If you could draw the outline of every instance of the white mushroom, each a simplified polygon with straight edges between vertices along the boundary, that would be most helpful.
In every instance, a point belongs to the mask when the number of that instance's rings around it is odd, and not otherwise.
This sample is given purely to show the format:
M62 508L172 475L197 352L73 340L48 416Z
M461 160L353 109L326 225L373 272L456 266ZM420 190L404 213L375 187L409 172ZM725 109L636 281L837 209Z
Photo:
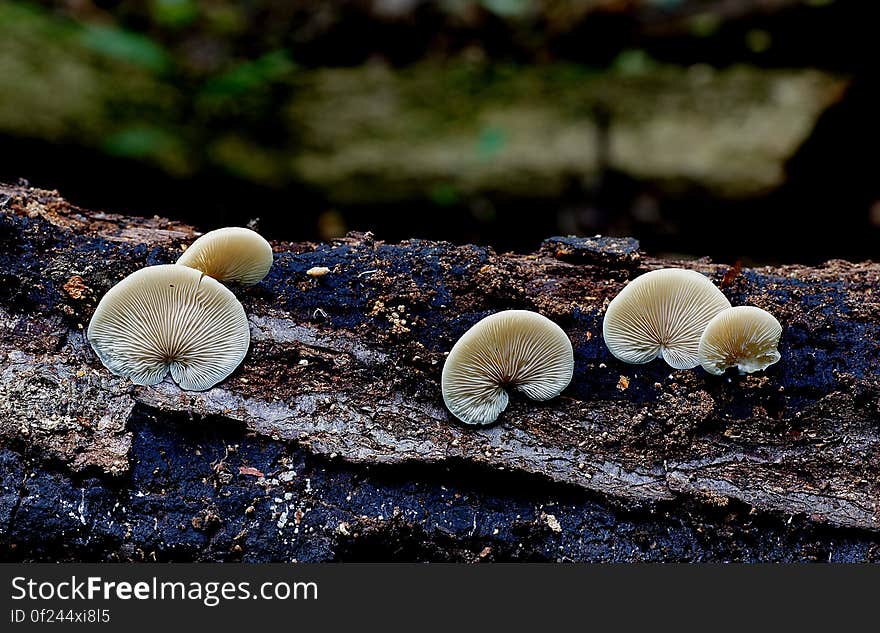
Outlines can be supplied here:
M233 294L219 282L192 268L176 265L159 265L136 271L111 288L100 301L89 324L87 335L90 343L103 364L114 374L129 377L135 384L148 385L160 383L169 371L182 389L199 391L209 389L230 375L245 357L250 341L248 321L242 306Z
M730 303L719 289L705 276L695 271L680 269L662 269L649 272L633 280L609 304L603 323L603 337L608 348L615 357L627 363L642 364L661 356L671 367L678 369L693 368L700 364L698 350L701 336L707 324L719 312L730 307Z
M781 357L777 349L782 330L780 323L769 312L753 306L737 306L722 311L709 322L701 338L699 348L700 363L707 372L721 376L729 367L737 367L740 373L751 373L762 370L779 361Z
M535 400L548 400L560 394L570 383L574 366L572 345L566 334L559 326L540 314L523 310L508 310L488 316L469 329L454 345L447 358L442 371L442 392L445 404L455 417L468 424L489 424L495 421L508 404L507 387L516 390Z
M227 227L208 232L197 239L178 259L177 264L194 268L221 282L232 282L248 285L256 284L266 276L273 262L272 248L264 238L250 229L238 227Z

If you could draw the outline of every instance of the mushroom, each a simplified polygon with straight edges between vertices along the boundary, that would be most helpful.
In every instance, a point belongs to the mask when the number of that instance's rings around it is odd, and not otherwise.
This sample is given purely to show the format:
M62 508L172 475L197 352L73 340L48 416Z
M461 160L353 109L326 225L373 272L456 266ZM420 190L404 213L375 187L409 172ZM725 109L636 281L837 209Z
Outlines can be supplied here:
M780 323L768 311L752 306L737 306L722 311L710 321L702 335L699 346L700 363L707 372L721 376L729 367L737 367L740 373L751 373L762 370L779 361L781 357L777 349L782 330Z
M134 272L110 289L98 304L87 331L88 340L101 361L113 374L128 377L137 385L151 385L161 382L168 372L182 389L198 391L209 389L230 375L244 358L250 343L249 326L243 307L230 290L214 279L192 268L173 264L148 267Z
M609 304L603 322L603 337L608 348L615 357L627 363L642 364L661 356L674 369L690 369L700 364L698 349L703 331L712 318L731 305L723 294L706 276L695 271L680 269L661 269L646 273L635 279L620 292Z
M197 239L178 259L177 264L196 269L221 282L234 282L244 285L254 285L266 276L273 262L272 248L264 238L250 229L238 227L227 227L208 232Z
M559 395L571 381L574 365L572 345L564 331L556 324L542 315L527 310L507 310L486 317L469 329L454 345L445 362L442 372L442 393L445 404L454 416L465 423L479 425L492 424L507 406L509 399L506 387L523 393L533 400L544 401Z

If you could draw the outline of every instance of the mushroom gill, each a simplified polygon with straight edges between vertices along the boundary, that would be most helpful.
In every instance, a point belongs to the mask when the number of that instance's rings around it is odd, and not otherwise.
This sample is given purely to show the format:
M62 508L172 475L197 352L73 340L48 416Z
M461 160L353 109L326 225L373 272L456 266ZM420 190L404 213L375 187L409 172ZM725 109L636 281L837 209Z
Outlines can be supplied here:
M603 322L603 337L608 348L615 357L627 363L642 364L661 356L671 367L678 369L690 369L700 364L698 350L701 336L708 322L722 310L730 307L730 303L719 289L705 276L695 271L680 269L660 269L643 274L628 284L609 304Z
M737 306L722 311L709 322L701 338L699 348L700 363L707 372L717 375L723 375L728 368L737 367L740 373L751 373L762 370L779 361L781 357L777 349L782 330L780 323L769 312L753 306Z
M230 375L244 358L249 346L250 338L248 322L242 306L232 293L219 282L192 268L172 264L148 267L134 272L110 289L98 304L87 331L88 340L103 364L114 374L130 378L135 384L149 385L161 382L168 372L182 389L198 391L209 389Z
M447 358L442 371L442 392L445 404L455 417L468 424L484 425L493 423L507 406L509 399L506 388L522 392L531 399L541 401L550 399L560 394L572 380L574 362L572 346L568 337L560 327L542 315L527 310L508 310L488 316L469 329L454 345Z

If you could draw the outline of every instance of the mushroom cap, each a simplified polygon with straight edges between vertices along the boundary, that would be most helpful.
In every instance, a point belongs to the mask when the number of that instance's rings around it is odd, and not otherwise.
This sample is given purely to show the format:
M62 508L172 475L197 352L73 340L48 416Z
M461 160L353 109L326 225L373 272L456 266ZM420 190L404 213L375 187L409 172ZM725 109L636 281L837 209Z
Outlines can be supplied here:
M176 263L196 269L221 282L235 282L244 285L254 285L265 277L273 263L273 253L270 244L261 236L250 229L238 227L227 227L208 232L197 239L180 257Z
M690 369L700 364L698 350L701 336L707 324L719 312L730 307L730 303L720 290L705 276L695 271L682 269L660 269L643 274L627 285L609 304L603 322L603 337L608 348L615 357L627 363L636 364L646 363L660 356L674 369Z
M161 382L169 371L181 389L199 391L209 389L230 375L245 357L250 341L249 325L242 305L225 286L195 269L177 265L158 265L136 271L111 288L100 301L90 322L87 333L89 342L102 362L113 374L128 377L136 384L149 385Z
M517 390L534 400L543 401L559 395L572 379L574 363L572 345L567 335L557 324L537 313L524 310L507 310L486 317L469 329L454 345L445 362L442 373L442 392L445 404L455 417L465 423L483 425L494 422L510 401L505 386Z
M740 373L750 373L765 369L781 359L777 346L783 330L778 320L765 310L752 306L737 306L725 310L716 315L708 324L701 338L699 348L700 363L707 372L721 376L730 367L737 367Z

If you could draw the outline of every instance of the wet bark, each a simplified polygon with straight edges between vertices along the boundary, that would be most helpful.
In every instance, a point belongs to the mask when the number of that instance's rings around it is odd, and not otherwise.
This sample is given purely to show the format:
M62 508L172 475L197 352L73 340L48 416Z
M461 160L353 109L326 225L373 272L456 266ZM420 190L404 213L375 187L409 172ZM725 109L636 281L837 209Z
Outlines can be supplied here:
M142 388L109 374L89 348L83 332L98 300L119 279L143 266L172 262L196 234L192 227L164 219L123 217L74 208L54 192L0 185L0 558L7 560L744 560L875 560L880 554L880 299L877 295L880 264L833 261L818 267L791 266L737 270L707 261L660 261L641 254L634 239L550 238L532 255L497 254L488 248L415 240L388 245L368 235L353 235L330 244L276 243L274 268L259 286L235 289L251 320L252 348L239 370L207 393L183 392L170 381ZM734 304L752 304L772 311L783 325L782 361L762 375L713 377L699 370L674 371L660 361L644 366L626 366L609 355L600 336L603 310L628 279L661 266L685 266L709 274ZM445 353L466 329L485 315L507 307L537 310L561 324L574 343L576 366L573 382L560 398L541 405L515 398L496 426L476 429L457 423L443 407L438 383ZM305 274L314 265L331 269L323 278Z

